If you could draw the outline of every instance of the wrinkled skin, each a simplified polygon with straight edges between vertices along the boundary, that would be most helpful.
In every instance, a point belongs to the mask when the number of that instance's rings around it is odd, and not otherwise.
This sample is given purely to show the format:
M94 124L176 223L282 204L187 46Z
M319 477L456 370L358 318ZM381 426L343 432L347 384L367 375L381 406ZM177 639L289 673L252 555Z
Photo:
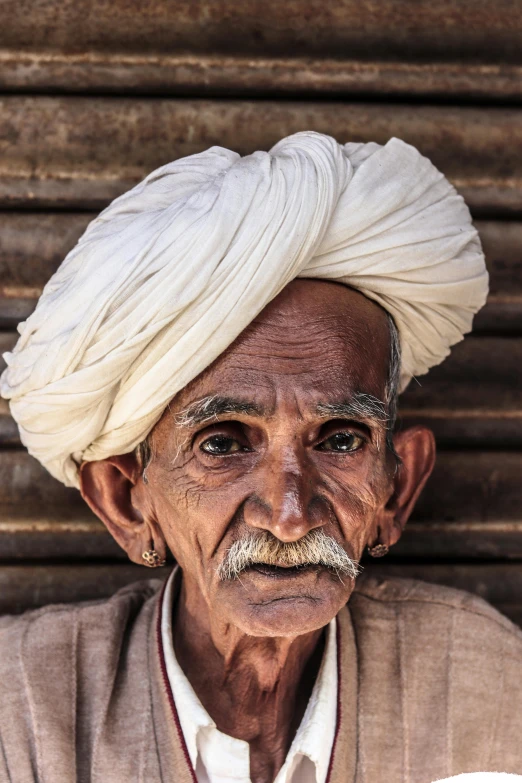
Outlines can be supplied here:
M142 564L141 554L153 544L162 555L170 549L183 571L181 595L176 609L174 645L181 666L220 730L250 743L252 781L271 781L282 764L309 697L324 646L324 628L348 600L355 583L320 567L306 568L277 578L250 568L236 580L220 581L216 571L230 545L248 529L266 530L284 542L297 541L313 528L323 528L357 561L369 543L395 544L434 463L434 436L424 428L411 428L395 436L394 444L403 466L397 471L395 457L385 446L386 427L382 421L325 419L316 413L317 404L349 402L357 392L384 400L389 354L388 322L383 310L358 292L336 283L306 280L291 282L217 361L174 398L149 438L152 454L144 482L141 467L134 453L82 465L82 494L132 560ZM193 402L210 395L226 396L257 405L262 413L233 413L188 429L179 425L179 414Z

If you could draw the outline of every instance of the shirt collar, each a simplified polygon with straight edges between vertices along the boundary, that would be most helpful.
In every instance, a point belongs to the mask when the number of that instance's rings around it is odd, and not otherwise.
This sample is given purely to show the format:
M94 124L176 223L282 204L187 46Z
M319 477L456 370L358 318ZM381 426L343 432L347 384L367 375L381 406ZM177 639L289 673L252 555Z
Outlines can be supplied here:
M292 773L302 756L308 757L315 766L317 783L324 783L327 775L336 729L338 680L337 669L337 622L335 617L328 626L325 648L319 672L306 709L283 766L277 776L275 783L290 780ZM202 730L211 728L218 731L215 723L203 706L176 659L173 642L172 616L178 570L176 567L169 577L164 591L161 622L161 637L167 675L177 709L180 723L192 766L196 769L198 754L198 735ZM234 738L226 738L238 746L247 744Z
M326 780L335 734L337 715L337 698L338 686L337 663L337 621L334 617L328 627L325 648L320 668L304 715L293 741L281 772L285 771L286 765L294 764L300 754L306 756L316 765L316 779L318 783Z

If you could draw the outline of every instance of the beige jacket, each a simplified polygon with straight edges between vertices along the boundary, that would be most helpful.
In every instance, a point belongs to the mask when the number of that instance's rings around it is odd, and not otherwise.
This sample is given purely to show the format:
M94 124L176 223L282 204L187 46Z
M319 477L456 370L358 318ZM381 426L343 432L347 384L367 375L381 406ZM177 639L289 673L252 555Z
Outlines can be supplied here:
M408 580L360 579L347 607L338 614L339 668L339 696L337 728L328 783L425 783L459 773L486 770L522 773L522 632L480 599L451 589ZM166 676L160 637L160 582L152 580L130 585L106 601L48 607L17 617L0 617L0 782L8 783L195 783Z

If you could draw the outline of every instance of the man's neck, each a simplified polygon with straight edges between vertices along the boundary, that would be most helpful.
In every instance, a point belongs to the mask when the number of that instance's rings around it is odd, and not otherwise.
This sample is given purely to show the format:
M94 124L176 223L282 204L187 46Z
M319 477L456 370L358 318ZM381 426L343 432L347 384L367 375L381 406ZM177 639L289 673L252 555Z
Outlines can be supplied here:
M220 731L228 735L249 742L251 777L253 783L271 782L283 764L293 738L304 714L319 668L324 647L324 632L320 630L297 637L249 637L231 624L210 619L206 603L199 592L187 590L183 581L179 597L174 609L173 638L175 653L180 665L200 700Z

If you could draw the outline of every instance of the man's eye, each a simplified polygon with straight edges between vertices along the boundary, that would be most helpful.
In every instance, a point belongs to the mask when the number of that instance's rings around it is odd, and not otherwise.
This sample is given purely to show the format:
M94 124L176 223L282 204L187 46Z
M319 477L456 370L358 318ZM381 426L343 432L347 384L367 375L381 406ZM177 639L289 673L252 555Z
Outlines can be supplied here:
M241 444L236 440L227 436L217 435L207 439L200 445L200 449L205 452L212 455L226 455L240 451L242 448Z
M329 451L333 451L339 453L346 453L358 450L364 444L364 439L356 434L347 432L340 432L331 436L316 447L320 450Z

